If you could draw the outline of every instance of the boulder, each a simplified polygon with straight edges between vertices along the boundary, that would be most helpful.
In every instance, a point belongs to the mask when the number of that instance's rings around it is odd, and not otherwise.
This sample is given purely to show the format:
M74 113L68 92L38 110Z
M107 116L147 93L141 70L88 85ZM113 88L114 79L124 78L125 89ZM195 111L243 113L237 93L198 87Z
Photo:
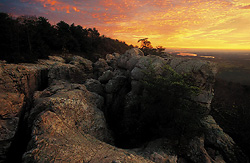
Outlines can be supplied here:
M157 139L153 141L150 141L146 146L145 144L144 148L140 148L132 149L135 153L144 157L156 163L176 163L179 161L178 158L177 153L176 155L174 148L173 150L172 144L168 139L160 138L162 139Z
M73 60L69 63L72 64L77 65L82 67L81 69L86 73L92 73L93 71L93 66L92 66L93 64L90 60L83 58L79 56L73 56L72 59Z
M145 57L140 57L138 61L134 66L131 72L131 78L135 80L142 80L145 74L148 70L153 69L158 75L162 74L164 65L167 64L166 62L163 58L156 56L143 56Z
M119 91L123 86L126 82L127 80L126 76L120 75L114 77L106 84L105 89L105 91L108 93L115 93Z
M115 57L115 56L111 54L107 54L106 57L105 57L107 62L109 63L116 58Z
M194 137L189 143L187 147L186 152L187 157L191 159L193 162L198 163L211 163L215 161L215 160L212 159L207 152L204 146L204 137Z
M41 112L45 112L49 110L53 111L55 113L66 123L73 128L74 126L80 132L84 131L86 133L90 134L103 141L110 139L109 131L107 130L106 123L103 113L96 107L101 104L97 103L100 101L99 97L92 93L88 91L84 85L76 84L70 84L66 82L59 81L54 83L48 88L41 92L36 93L35 96L34 108L30 112L29 124L31 125L34 120Z
M185 73L189 74L195 79L195 83L201 90L201 91L198 96L194 97L193 98L194 101L198 102L207 108L206 112L209 113L211 109L210 106L212 101L213 95L213 84L215 81L215 75L217 71L214 63L202 60L196 60L177 58L172 58L170 61L170 66L177 72L181 74Z
M113 69L107 64L106 60L99 58L99 60L98 61L94 63L93 68L94 66L94 74L95 74L97 78L102 75L102 73L108 70Z
M60 63L56 63L56 64L52 66L49 70L48 75L49 84L50 84L55 80L61 80L68 81L74 83L83 83L85 82L87 78L87 74L78 66L70 64Z
M115 74L111 71L110 70L103 72L103 74L97 79L102 83L107 83L114 75Z
M114 161L129 162L150 162L150 161L141 157L104 143L105 139L110 139L103 114L97 107L95 96L90 92L88 92L84 85L76 84L71 84L64 82L57 82L42 92L38 92L36 95L35 106L31 111L29 122L32 127L31 139L29 143L27 152L23 156L23 162L82 162L110 162Z
M94 92L100 95L104 95L104 89L102 85L98 80L94 79L87 79L85 83L86 88L91 92Z
M123 68L130 70L132 70L132 69L138 61L141 56L144 56L143 52L140 49L136 48L132 48L134 49L127 50L123 56L122 54L118 60L118 67Z
M217 148L222 155L225 161L228 162L235 162L233 163L242 162L246 162L250 161L248 159L239 148L235 143L231 137L227 134L223 132L223 131L220 127L215 121L211 115L207 115L202 121L202 123L205 129L205 142L208 144L213 146Z
M62 57L56 56L49 56L49 60L57 62L65 63L65 61Z

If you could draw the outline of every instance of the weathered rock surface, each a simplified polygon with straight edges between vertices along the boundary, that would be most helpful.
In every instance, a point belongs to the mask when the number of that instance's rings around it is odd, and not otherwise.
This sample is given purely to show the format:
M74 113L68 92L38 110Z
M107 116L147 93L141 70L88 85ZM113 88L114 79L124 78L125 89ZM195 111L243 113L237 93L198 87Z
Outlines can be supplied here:
M101 74L102 76L102 73L108 70L112 69L108 64L106 61L106 60L100 58L98 61L93 64L94 72L96 73L94 73L98 78Z
M178 161L178 157L175 153L174 149L172 149L172 146L170 141L166 139L162 138L163 139L158 139L150 142L143 148L139 148L131 150L133 151L137 154L142 156L146 158L151 160L156 163L166 163L164 162L171 163L177 163Z
M22 65L8 64L2 63L0 69L0 103L1 101L0 110L0 134L1 132L0 141L1 142L0 149L0 162L6 159L6 154L16 133L22 111L26 108L23 108L28 105L29 100L33 94L35 90L40 89L46 82L46 77L43 75L46 74L46 67L42 66L33 65L29 66Z
M54 84L42 92L37 92L36 94L35 107L31 110L30 119L30 124L32 124L32 139L29 144L28 151L24 154L23 159L24 162L49 162L53 161L66 162L111 162L116 160L123 162L151 162L139 156L137 156L125 151L114 147L103 142L110 142L111 137L107 128L103 113L97 108L97 95L87 91L84 85L76 84L71 84L63 82L54 83Z
M204 126L206 131L205 134L205 140L207 143L212 145L216 147L221 153L225 159L226 162L248 162L248 160L246 157L235 143L231 137L227 134L223 132L223 131L215 121L211 115L210 115L206 117L205 117L202 123Z
M0 103L1 101L0 110L0 132L1 134L0 139L1 143L0 152L0 161L4 160L6 159L6 155L17 131L17 128L20 122L20 118L23 119L23 115L29 114L29 110L28 110L33 99L33 95L35 91L44 89L48 87L49 81L51 82L62 78L63 79L71 81L75 81L76 78L79 82L78 74L84 77L80 82L84 82L85 76L83 76L84 72L71 65L63 63L65 62L63 58L55 56L51 56L48 60L39 60L37 64L6 64L5 62L1 62L0 66ZM68 78L71 75L73 79Z
M176 58L174 58L170 60L170 65L176 72L181 73L188 73L192 75L195 80L195 83L201 90L200 94L196 97L193 97L194 100L202 104L207 107L207 114L210 112L211 108L210 109L213 96L213 84L215 80L214 75L215 77L216 72L217 72L215 64L207 61L199 60L195 60Z
M85 85L88 90L92 92L94 92L100 95L104 95L104 89L102 85L98 80L94 79L87 79L85 83Z
M23 155L23 162L122 162L181 162L190 161L199 163L218 162L248 162L247 158L237 146L230 136L223 131L209 114L211 101L213 97L213 84L216 71L213 64L205 61L184 59L171 57L145 56L141 50L134 48L121 55L115 53L106 55L106 60L100 59L95 63L78 56L73 56L68 63L63 58L56 56L49 57L49 60L41 60L36 64L8 64L0 61L0 134L0 162L6 160L6 155L15 138L17 130L22 130L17 127L25 121L24 125L31 131L28 147ZM192 99L205 106L205 117L202 122L204 129L202 136L193 138L186 144L182 146L186 148L180 153L176 149L178 143L172 142L166 138L162 138L145 143L148 139L143 129L135 125L143 118L140 113L143 113L143 105L141 99L144 89L141 82L147 69L152 68L161 76L162 68L166 63L180 74L187 73L194 77L195 83L201 90L200 94ZM109 144L125 147L135 147L139 144L145 146L132 150L125 150L115 147ZM165 116L151 112L159 119ZM160 128L155 128L157 134L161 132ZM151 124L149 119L145 124ZM160 134L154 137L159 138Z

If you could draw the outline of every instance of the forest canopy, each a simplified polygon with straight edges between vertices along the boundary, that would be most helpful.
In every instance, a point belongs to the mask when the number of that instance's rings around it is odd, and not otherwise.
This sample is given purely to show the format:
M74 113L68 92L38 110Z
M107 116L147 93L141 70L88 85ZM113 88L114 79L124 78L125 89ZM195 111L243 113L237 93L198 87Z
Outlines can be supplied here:
M80 55L92 60L96 60L97 58L105 56L108 53L118 52L119 53L124 53L128 49L132 47L127 45L127 44L116 39L112 39L100 34L96 28L83 28L82 26L73 24L70 25L63 21L58 22L56 25L51 25L47 18L43 17L29 16L21 16L16 18L6 13L0 13L0 45L1 51L0 60L5 60L12 63L27 62L33 62L39 59L46 58L53 53L60 54L64 54L71 53Z

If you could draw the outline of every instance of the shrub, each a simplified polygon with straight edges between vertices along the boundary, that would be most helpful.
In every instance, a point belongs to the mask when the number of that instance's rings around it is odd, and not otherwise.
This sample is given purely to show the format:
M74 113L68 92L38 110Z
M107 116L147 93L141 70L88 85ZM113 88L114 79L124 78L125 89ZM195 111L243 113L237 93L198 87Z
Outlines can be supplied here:
M144 93L142 96L143 109L141 121L145 123L144 126L152 126L149 130L153 130L157 132L156 135L163 136L176 139L180 142L181 138L190 138L196 135L200 134L201 129L200 120L204 115L204 113L201 113L201 105L191 99L192 96L196 96L199 92L199 88L189 79L193 79L187 74L181 75L176 72L168 65L162 66L162 72L159 76L151 63L145 72L144 71L145 76L142 81L145 89Z

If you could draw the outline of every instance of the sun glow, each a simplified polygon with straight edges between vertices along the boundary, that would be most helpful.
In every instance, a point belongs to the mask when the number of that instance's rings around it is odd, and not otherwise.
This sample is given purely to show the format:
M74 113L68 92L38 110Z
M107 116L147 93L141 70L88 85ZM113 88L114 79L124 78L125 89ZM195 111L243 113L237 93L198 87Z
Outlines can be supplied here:
M89 27L95 27L99 30L101 34L124 41L129 44L137 45L138 39L147 38L152 42L153 46L161 46L169 48L177 47L182 48L235 49L250 49L250 1L248 0L167 0L121 0L117 1L113 0L94 0L90 1L80 0L20 0L22 4L29 7L33 5L32 11L39 16L44 16L53 22L58 22L63 20L69 23L73 23ZM2 4L1 8L8 8L4 4ZM30 11L26 11L28 14ZM15 10L10 11L15 12Z

